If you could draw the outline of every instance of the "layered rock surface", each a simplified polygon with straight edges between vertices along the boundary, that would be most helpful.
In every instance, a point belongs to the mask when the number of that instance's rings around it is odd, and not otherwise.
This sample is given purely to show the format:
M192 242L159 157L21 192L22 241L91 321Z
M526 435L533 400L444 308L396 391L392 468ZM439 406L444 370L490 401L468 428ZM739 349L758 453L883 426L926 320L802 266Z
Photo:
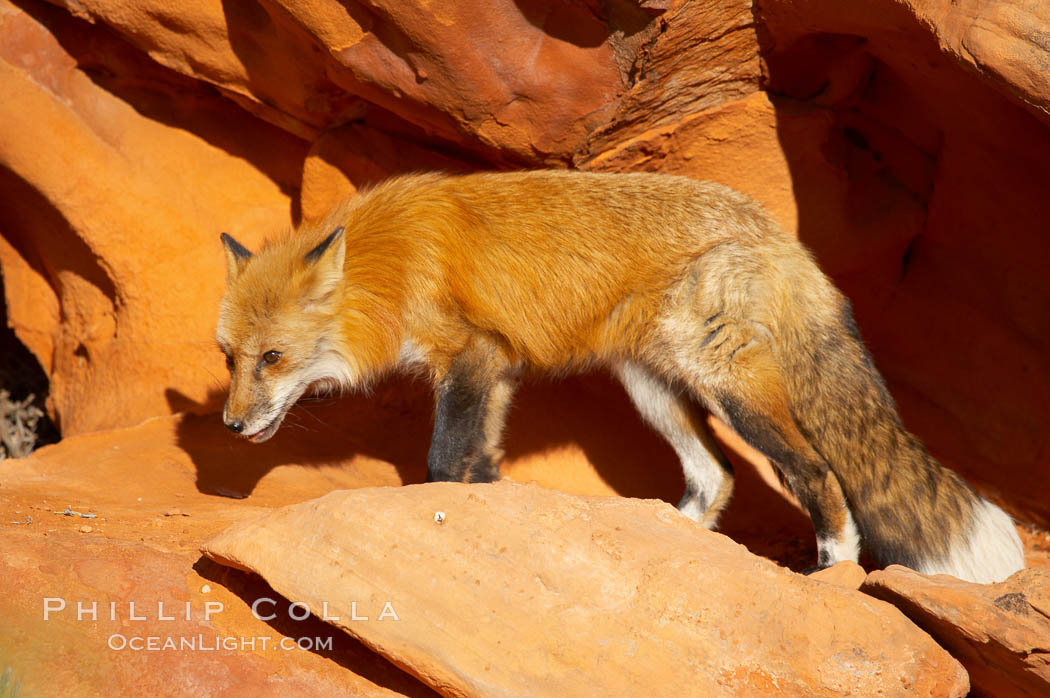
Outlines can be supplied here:
M987 585L970 584L944 575L928 577L899 566L892 566L885 570L872 572L861 587L866 593L894 604L959 659L968 670L974 694L979 696L1044 695L1050 693L1050 569L1025 569L1002 583Z
M233 441L215 416L160 417L135 427L72 437L23 459L0 462L0 575L9 581L0 597L0 661L21 685L23 695L102 695L148 691L153 695L215 695L249 691L263 696L297 694L432 695L430 689L339 629L318 620L294 620L290 601L260 578L203 560L198 548L232 524L256 519L279 507L307 502L334 491L388 486L391 498L403 492L397 485L423 482L430 415L425 402L404 399L416 389L410 384L379 385L375 395L298 407L288 419L312 434L310 447L284 431L260 447ZM624 439L632 409L622 394L591 391L586 383L527 386L512 419L507 474L516 479L580 493L675 499L679 485L672 454L660 452L659 443ZM743 463L737 464L739 491L724 514L722 529L753 552L800 571L814 563L812 526ZM726 541L682 521L692 544L705 548L710 540L744 571L756 569L789 595L772 602L773 610L804 588L807 595L822 596L816 581L798 579ZM141 651L109 648L112 637L197 639L212 650ZM607 410L615 419L592 433L559 398L563 389ZM1050 566L1050 536L1023 531L1029 566ZM664 580L687 598L706 593L696 582L720 565L711 558L711 570L683 570L684 579ZM586 434L585 448L548 439L559 432ZM67 608L42 620L45 598L65 599ZM565 589L573 588L572 573L593 581L594 575L583 565L563 572ZM278 643L303 639L333 644L283 650ZM77 603L97 604L98 618L77 617ZM363 530L342 530L358 548L369 547ZM851 580L859 570L847 565L818 576L831 582L840 570ZM791 612L821 617L823 606L799 606ZM475 533L505 534L479 519ZM766 636L754 639L761 651L775 653ZM222 611L204 618L208 602L222 603ZM499 567L491 569L490 588L500 589ZM277 615L268 621L253 616L252 605L261 599L260 616ZM892 637L873 630L866 643ZM176 620L159 620L157 602L164 602L163 614ZM304 541L314 535L309 528L298 531ZM858 596L835 596L836 602L862 599ZM589 588L581 601L590 603L595 596ZM408 587L407 596L422 594L418 587ZM644 540L635 555L648 555ZM96 518L63 514L68 509ZM598 545L586 536L580 546ZM640 511L657 511L649 502Z
M756 557L723 536L708 532L663 502L573 496L515 483L481 485L443 484L337 492L233 526L203 547L214 560L260 573L282 596L301 602L446 695L736 695L774 691L783 696L891 695L962 696L968 691L967 677L954 660L893 608L851 591L806 579Z
M148 416L184 409L218 388L222 368L209 337L214 325L214 304L223 287L223 263L208 251L221 230L229 229L256 243L264 230L290 224L290 194L307 148L304 142L249 115L207 86L164 69L111 33L97 30L51 6L31 4L24 11L6 1L0 4L0 88L5 96L0 105L0 184L5 204L0 212L0 246L9 321L51 378L50 406L64 435L137 423ZM172 403L164 391L177 387L188 399Z
M341 631L316 620L291 619L289 602L258 578L202 560L198 547L237 520L338 490L420 483L424 477L431 409L423 386L400 380L378 385L371 395L311 403L294 409L284 430L260 447L232 440L216 415L160 417L133 427L71 437L22 459L0 461L0 577L8 581L0 598L0 675L9 667L24 695L98 695L142 693L164 696L243 694L274 695L433 695L429 689ZM582 493L675 498L680 487L674 456L653 437L635 441L629 428L635 417L625 396L610 384L577 381L525 386L512 419L505 472L515 478ZM815 553L807 521L742 466L743 490L726 515L726 528L755 551L800 569L812 563ZM150 637L199 640L206 649L156 651L109 648L114 634L139 643ZM279 643L304 638L333 644L310 650L280 648ZM600 429L575 412L579 404L608 414ZM258 599L274 599L261 608L278 616L267 623L253 616L251 607ZM43 621L44 599L65 599L66 608ZM77 603L96 604L97 616L77 618ZM223 603L223 611L204 618L208 602ZM157 603L164 602L164 614L178 621L159 620ZM68 509L94 518L62 514ZM229 638L234 647L215 646ZM182 617L188 601L191 618ZM310 434L306 445L297 433Z
M136 661L99 661L103 626L39 622L39 590L122 603L157 585L197 604L205 583L241 610L223 628L193 621L179 630L233 635L257 631L243 598L268 592L256 578L196 564L196 547L235 519L344 488L420 482L430 426L427 391L409 380L386 383L378 396L307 406L261 451L231 443L211 414L220 406L226 374L211 337L224 275L218 233L226 230L253 248L272 233L320 215L341 196L397 172L562 166L612 171L654 170L722 181L755 196L816 252L820 264L852 298L861 330L911 429L944 461L1028 522L1050 524L1050 503L1040 486L1050 465L1050 439L1042 415L1050 398L1050 294L1044 201L1050 182L1047 10L1039 3L859 0L673 0L428 2L151 2L0 0L0 260L9 322L50 378L49 409L69 441L28 460L0 464L3 522L5 578L27 580L3 609L3 648L13 667L58 666L39 675L43 693L93 693L103 678L128 692L145 671L198 682L157 684L203 692L239 684L257 692L428 692L359 645L347 655L234 652L209 665L200 656L138 655ZM505 474L570 492L678 499L682 483L671 453L636 417L619 388L600 375L527 388L511 418ZM716 424L742 475L723 530L753 551L800 570L813 562L812 531L803 515L761 482L775 480L762 460ZM1024 531L1030 565L1046 560L1044 534ZM82 512L98 507L103 523L58 515L69 504ZM274 638L294 634L295 626L263 626Z
M398 483L397 470L389 463L365 458L343 469L330 464L332 447L298 455L299 467L289 453L246 452L207 435L223 436L200 419L164 417L133 428L71 438L24 459L0 462L0 576L4 581L0 602L0 670L23 695L281 696L294 695L432 696L432 691L343 634L318 621L296 621L289 614L289 605L261 580L200 561L199 545L242 517L258 516L269 508L318 496L334 488ZM250 607L258 599L274 599L260 615L277 614L270 622L260 621Z

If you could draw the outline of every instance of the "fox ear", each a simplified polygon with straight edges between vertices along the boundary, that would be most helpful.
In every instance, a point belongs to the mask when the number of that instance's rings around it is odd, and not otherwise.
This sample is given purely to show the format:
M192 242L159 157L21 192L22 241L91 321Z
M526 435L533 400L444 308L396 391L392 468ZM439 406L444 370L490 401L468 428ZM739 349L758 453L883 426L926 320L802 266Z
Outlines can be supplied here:
M228 234L224 232L220 236L222 242L226 253L228 279L234 279L241 273L252 256L252 253Z
M326 271L341 272L345 259L345 245L343 241L344 226L339 226L315 247L304 256L304 261L310 265L323 262L324 266L327 267Z
M343 268L345 259L346 249L343 226L339 226L315 247L304 256L304 261L308 268L316 269L316 280L312 287L306 300L308 306L326 300L340 286L343 280Z

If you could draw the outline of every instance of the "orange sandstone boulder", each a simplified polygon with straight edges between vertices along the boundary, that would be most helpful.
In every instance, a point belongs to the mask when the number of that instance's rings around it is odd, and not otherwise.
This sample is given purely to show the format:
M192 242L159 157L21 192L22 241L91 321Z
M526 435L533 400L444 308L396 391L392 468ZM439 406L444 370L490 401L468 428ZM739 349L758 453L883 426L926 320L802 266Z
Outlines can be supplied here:
M606 122L594 130L575 154L576 165L615 158L619 150L639 148L644 143L710 109L751 95L759 89L760 65L752 9L748 3L719 0L701 0L693 2L671 2L669 10L659 19L659 30L638 56L632 83L617 103L615 111Z
M894 609L854 591L808 580L753 555L723 536L706 531L664 503L613 498L585 498L503 481L489 485L436 484L337 492L236 524L203 546L204 553L219 562L260 573L275 590L356 637L443 694L459 696L528 695L733 695L775 692L779 695L888 695L963 696L970 687L959 664Z
M651 34L652 14L632 3L574 3L497 0L468 3L445 0L423 4L384 0L364 4L259 2L243 3L202 0L176 4L155 0L127 4L108 0L73 0L62 3L75 15L113 28L140 50L171 70L212 84L249 111L301 137L311 139L319 132L364 117L385 120L387 113L415 125L428 135L493 159L524 164L564 162L592 128L599 125L626 84L635 49Z
M852 561L844 560L828 568L819 570L811 574L809 578L851 589L859 589L866 577L866 573L860 565Z
M11 581L0 594L0 649L24 695L220 695L225 691L258 695L432 695L427 688L348 635L316 619L291 619L289 603L259 578L201 559L199 547L239 519L260 517L268 509L306 501L336 490L422 482L431 412L424 387L406 380L377 384L372 395L311 402L294 408L281 432L262 446L233 439L217 415L160 417L129 428L72 436L23 458L0 461L0 578ZM582 492L677 498L681 482L672 453L655 436L634 440L630 427L633 414L628 400L608 383L574 379L553 385L526 385L511 421L509 475ZM788 559L799 569L812 563L814 554L810 524L757 483L747 482L724 518L736 537L758 553ZM195 642L195 648L160 651L109 648L111 642ZM604 429L591 426L574 408L603 409ZM65 608L42 620L44 597L67 601ZM265 609L278 617L266 622L252 615L252 605L261 598ZM324 641L325 647L281 649L279 642ZM97 604L97 620L77 615L77 603ZM177 622L158 618L158 602L167 617L177 614ZM782 523L784 508L800 520ZM207 617L208 602L223 608ZM62 514L67 508L96 518ZM582 447L567 439L582 434Z
M110 696L114 695L187 696L433 696L429 689L342 632L315 619L297 620L281 597L260 580L202 560L198 546L243 517L256 518L270 508L315 498L333 489L400 484L403 465L425 459L425 452L411 453L411 444L361 444L344 432L318 424L301 413L292 419L312 421L313 449L275 439L258 449L232 440L217 418L186 415L157 418L130 428L72 436L23 458L0 460L0 672L26 696ZM403 422L396 402L355 413L355 421L372 431L379 420L387 435L398 433L389 423ZM262 604L277 616L266 623L251 612L258 599L274 599ZM334 407L313 407L316 417L330 423Z
M971 584L946 575L926 576L900 566L891 566L885 570L872 572L861 587L866 593L894 604L935 639L967 668L975 695L992 697L1015 695L1050 695L1050 569L1024 569L1003 582L990 585Z

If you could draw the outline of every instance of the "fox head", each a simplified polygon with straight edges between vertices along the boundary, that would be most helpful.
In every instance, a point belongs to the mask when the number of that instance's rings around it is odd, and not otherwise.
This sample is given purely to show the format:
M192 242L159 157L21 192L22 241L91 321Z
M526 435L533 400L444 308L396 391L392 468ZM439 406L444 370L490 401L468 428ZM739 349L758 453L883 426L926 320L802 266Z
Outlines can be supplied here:
M221 237L227 260L227 287L221 305L216 337L230 371L230 387L223 414L224 423L232 431L254 442L266 441L276 432L288 410L312 384L325 381L349 383L347 363L341 358L337 319L342 292L345 243L342 226L310 249L300 235L267 246L254 254L224 232Z

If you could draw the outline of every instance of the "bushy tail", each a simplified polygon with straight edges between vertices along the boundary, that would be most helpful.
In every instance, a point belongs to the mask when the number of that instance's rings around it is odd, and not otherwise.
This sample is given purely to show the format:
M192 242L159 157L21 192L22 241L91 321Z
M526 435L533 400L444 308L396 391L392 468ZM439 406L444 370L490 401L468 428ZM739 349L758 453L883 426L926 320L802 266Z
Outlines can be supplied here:
M785 332L781 354L796 420L810 444L824 457L839 480L867 548L880 565L902 564L924 573L944 573L983 584L1002 580L1024 567L1023 549L1011 518L998 507L978 496L961 477L937 463L918 439L903 427L892 398L859 336L848 302L842 297L838 317L803 319L808 326Z

